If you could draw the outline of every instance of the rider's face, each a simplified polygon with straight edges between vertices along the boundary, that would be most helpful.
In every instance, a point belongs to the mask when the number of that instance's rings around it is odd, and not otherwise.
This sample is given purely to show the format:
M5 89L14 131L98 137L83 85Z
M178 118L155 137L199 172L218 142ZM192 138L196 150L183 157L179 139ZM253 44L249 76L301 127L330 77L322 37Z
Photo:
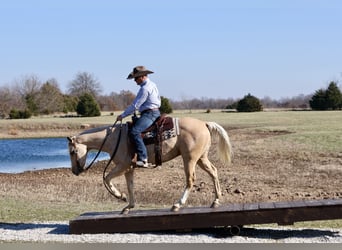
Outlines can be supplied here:
M139 85L145 81L145 77L147 76L142 76L134 78L134 80L137 84L138 85Z

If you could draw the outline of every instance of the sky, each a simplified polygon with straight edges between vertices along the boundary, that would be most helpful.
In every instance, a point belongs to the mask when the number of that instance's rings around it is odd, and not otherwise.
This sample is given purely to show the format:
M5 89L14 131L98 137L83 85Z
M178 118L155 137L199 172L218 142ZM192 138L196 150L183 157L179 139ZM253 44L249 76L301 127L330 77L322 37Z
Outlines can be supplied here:
M91 73L100 82L104 95L125 90L136 93L139 87L132 81L126 80L127 75L131 72L134 66L143 65L156 73L149 76L158 86L161 95L174 100L184 100L196 98L241 98L249 93L260 98L268 97L276 99L312 94L318 89L327 87L330 81L342 82L342 0L206 0L174 0L170 1L150 0L141 1L135 0L116 1L108 0L3 0L0 5L0 86L9 86L19 79L32 74L44 81L55 77L63 93L67 91L69 83L81 72Z

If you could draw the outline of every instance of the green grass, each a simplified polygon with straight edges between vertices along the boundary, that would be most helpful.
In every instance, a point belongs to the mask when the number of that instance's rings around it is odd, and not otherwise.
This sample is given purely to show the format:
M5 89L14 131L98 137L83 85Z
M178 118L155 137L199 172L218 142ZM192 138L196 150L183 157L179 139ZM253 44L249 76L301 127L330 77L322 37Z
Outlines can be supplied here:
M20 222L43 221L61 221L68 220L77 216L81 213L97 210L106 211L111 211L120 209L119 207L115 207L113 203L109 202L94 204L87 202L76 202L72 203L68 202L59 202L37 201L33 202L30 200L23 199L19 200L14 198L4 198L0 200L0 222Z
M197 110L193 111L176 111L170 116L179 117L189 116L208 121L215 121L229 129L245 129L247 134L250 131L284 131L291 132L277 137L278 140L283 140L289 143L299 144L315 152L342 153L342 111L285 111L242 113L227 113L217 110L207 113L203 110ZM51 135L64 137L81 130L81 124L100 125L106 124L110 125L115 122L116 113L121 113L117 112L113 115L106 113L99 117L62 118L58 117L36 117L24 120L0 120L0 130L4 135L25 136L26 134L31 137L35 136L39 137L39 131L51 131ZM124 122L130 120L129 116ZM46 136L46 133L41 136Z
M291 133L277 137L278 140L285 140L291 143L301 144L311 150L319 152L342 153L342 111L293 111L271 112L239 113L231 113L215 112L207 113L203 112L186 112L173 114L173 116L190 116L209 121L215 121L227 127L229 133L229 128L243 128L247 131L245 132L259 130L260 131L287 131Z

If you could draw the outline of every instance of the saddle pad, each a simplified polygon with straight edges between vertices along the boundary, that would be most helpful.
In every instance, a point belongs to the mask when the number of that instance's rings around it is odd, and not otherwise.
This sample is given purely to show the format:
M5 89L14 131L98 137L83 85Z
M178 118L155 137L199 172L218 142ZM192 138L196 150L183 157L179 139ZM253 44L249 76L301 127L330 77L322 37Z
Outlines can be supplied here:
M163 117L163 122L159 124L159 132L161 136L161 140L163 141L179 135L179 123L178 118L166 117L164 119ZM142 134L144 142L146 145L153 144L155 143L155 139L157 136L158 130L154 129Z

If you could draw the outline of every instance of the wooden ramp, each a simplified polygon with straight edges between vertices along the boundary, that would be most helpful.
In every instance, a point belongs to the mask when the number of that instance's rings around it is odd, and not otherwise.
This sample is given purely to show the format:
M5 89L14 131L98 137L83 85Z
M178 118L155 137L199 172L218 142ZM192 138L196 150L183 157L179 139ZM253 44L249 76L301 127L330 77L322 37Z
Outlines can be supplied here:
M71 234L121 233L151 231L178 230L206 228L225 226L276 223L279 225L292 225L294 222L305 221L342 219L342 199L332 199L330 200L317 200L303 201L281 202L237 204L224 205L214 209L202 207L183 208L178 212L172 212L168 209L138 210L132 211L127 215L121 215L120 212L93 212L85 213L70 221L69 228Z

